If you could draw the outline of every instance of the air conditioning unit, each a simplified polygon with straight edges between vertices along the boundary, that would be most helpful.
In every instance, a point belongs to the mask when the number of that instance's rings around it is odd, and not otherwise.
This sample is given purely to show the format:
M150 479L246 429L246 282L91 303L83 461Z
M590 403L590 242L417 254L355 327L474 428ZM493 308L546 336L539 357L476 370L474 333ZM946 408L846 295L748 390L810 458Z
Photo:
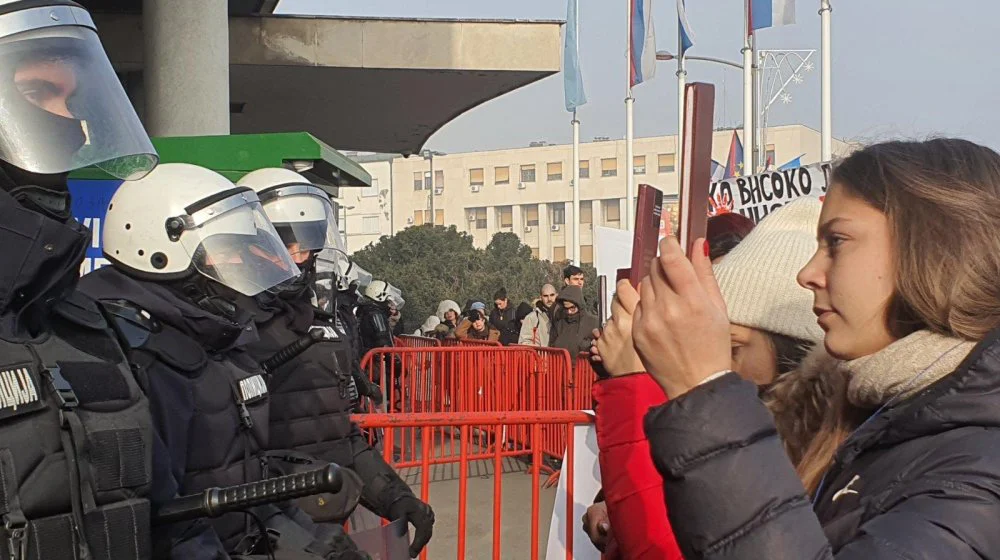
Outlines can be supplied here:
M407 225L411 225L414 223L414 219L412 217L408 217L406 221Z
M523 182L519 182L518 185L518 189L523 190L527 188L527 185Z
M470 214L468 217L469 222L476 221L476 216L475 214Z
M532 226L525 226L524 228L524 232L527 233L531 233L533 230Z
M440 187L440 186L434 188L434 193L435 195L439 195L443 194L444 190L444 187Z
M551 227L551 231L556 232L560 231L560 225L552 225Z
M471 188L471 192L476 193L480 192L481 188L481 186L477 185L473 185L469 188Z

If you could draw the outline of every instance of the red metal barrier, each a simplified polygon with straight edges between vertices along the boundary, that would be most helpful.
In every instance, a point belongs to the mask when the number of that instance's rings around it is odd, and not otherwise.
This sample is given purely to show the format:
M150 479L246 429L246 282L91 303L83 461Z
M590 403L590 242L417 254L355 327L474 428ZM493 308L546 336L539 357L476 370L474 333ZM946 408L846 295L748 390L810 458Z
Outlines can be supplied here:
M467 537L469 461L492 459L494 481L493 504L492 559L501 559L501 536L503 532L502 507L502 449L498 446L485 453L471 447L470 439L477 428L487 426L495 433L510 431L521 431L531 434L530 440L537 443L523 449L522 454L531 456L534 464L541 463L543 449L539 444L546 427L558 427L567 434L566 446L571 454L575 443L572 425L591 423L591 416L580 412L535 411L531 412L489 412L410 414L378 414L358 415L351 417L364 428L385 430L386 435L385 455L387 461L393 462L392 451L395 431L419 433L423 451L414 465L420 467L420 487L421 501L432 503L430 492L430 474L432 465L441 462L432 454L432 444L435 440L435 431L459 431L461 444L458 455L449 461L458 463L459 485L456 559L466 559ZM539 559L540 529L539 523L544 522L540 514L540 472L535 468L532 473L530 554L515 557ZM574 466L571 462L565 466L567 492L565 504L555 504L555 507L565 507L567 522L565 540L568 560L573 558L573 533L575 525L573 485ZM427 560L429 552L426 548L419 558ZM445 527L436 527L435 533L440 536Z
M397 347L410 348L432 348L442 346L441 341L435 338L412 335L403 335L395 337L394 342Z
M459 342L459 346L476 347L501 347L503 346L500 342L491 340L465 339L461 339Z

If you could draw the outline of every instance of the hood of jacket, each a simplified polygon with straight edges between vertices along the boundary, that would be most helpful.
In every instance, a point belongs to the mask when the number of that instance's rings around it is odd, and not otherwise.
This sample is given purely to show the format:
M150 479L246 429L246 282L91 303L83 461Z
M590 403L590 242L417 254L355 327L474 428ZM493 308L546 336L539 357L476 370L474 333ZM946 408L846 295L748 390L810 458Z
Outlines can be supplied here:
M178 285L141 280L127 275L112 266L105 266L83 277L80 282L80 290L96 300L125 300L145 310L154 318L179 330L211 350L222 351L245 343L256 338L256 330L252 314L232 304L231 310L225 306L215 311L204 308L182 294ZM225 299L219 295L218 300Z
M456 312L456 317L460 317L462 313L460 308L456 302L451 300L442 300L437 307L436 315L440 321L445 322L445 313L450 310Z
M567 301L573 303L582 311L584 307L584 295L581 287L573 285L563 287L559 294L557 302Z

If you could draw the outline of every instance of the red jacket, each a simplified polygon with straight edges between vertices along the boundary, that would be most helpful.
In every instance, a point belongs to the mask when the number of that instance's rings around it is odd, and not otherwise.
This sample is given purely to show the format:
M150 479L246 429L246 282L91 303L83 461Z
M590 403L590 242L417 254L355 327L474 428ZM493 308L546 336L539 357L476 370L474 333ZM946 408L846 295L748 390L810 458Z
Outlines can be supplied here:
M604 380L594 384L593 395L596 405L596 424L603 489L613 534L622 560L683 560L668 521L663 488L663 481L652 461L649 444L643 431L643 419L650 408L666 402L666 397L659 385L647 374L641 373Z

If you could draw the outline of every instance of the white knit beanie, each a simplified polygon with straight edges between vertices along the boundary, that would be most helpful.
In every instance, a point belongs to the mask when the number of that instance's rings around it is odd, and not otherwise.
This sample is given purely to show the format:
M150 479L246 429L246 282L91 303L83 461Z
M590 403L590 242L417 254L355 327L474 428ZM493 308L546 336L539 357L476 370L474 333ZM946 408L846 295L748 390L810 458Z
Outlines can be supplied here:
M740 243L713 268L727 306L730 322L756 329L820 344L825 336L813 312L813 293L797 284L796 276L812 257L817 249L816 232L822 203L815 197L801 197L776 210L759 223Z

